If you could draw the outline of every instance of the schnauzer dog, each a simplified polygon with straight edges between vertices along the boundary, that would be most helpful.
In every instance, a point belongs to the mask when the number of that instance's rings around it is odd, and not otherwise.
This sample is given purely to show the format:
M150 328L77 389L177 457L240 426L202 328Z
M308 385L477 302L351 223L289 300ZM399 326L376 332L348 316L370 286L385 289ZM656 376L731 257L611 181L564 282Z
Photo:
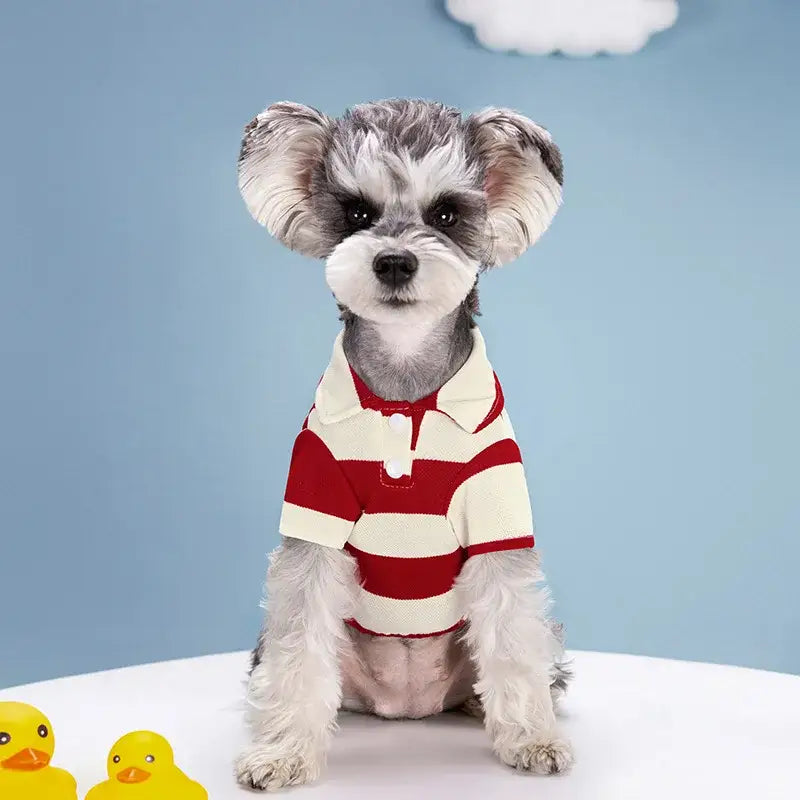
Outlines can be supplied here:
M340 708L392 718L418 718L457 708L482 718L497 757L520 771L541 774L560 773L572 765L571 747L559 731L553 707L569 681L560 627L550 620L520 452L475 319L478 312L477 282L480 273L515 259L546 231L561 202L562 160L548 132L519 113L495 108L464 118L458 110L422 100L393 100L356 106L336 120L298 103L278 103L261 113L246 127L239 162L239 187L252 216L290 249L325 261L325 277L339 307L343 328L294 447L280 525L283 542L272 555L267 577L266 618L253 658L247 696L252 743L236 762L237 778L245 786L265 790L313 781L321 772Z

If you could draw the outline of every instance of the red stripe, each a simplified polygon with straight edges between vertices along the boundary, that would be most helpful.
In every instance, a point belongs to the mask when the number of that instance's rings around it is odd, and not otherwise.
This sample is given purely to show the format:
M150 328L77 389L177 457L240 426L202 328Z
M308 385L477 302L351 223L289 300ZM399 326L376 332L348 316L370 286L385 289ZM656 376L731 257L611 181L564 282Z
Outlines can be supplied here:
M421 429L422 422L427 409L423 407L414 406L410 413L412 425L412 436L410 446L411 451L416 450ZM436 395L433 396L434 408L435 409Z
M486 417L473 432L477 433L487 427L502 413L504 406L504 397L500 383L495 372L494 374L495 386L495 400L489 412Z
M461 620L454 625L446 629L439 631L427 633L416 633L412 634L406 633L382 633L369 630L362 626L354 619L345 620L346 624L363 633L374 636L386 637L415 638L425 638L437 636L457 630L461 628L466 624L466 620Z
M530 548L534 547L534 535L528 535L514 538L481 543L467 547L467 557L481 554L495 552Z
M463 550L458 549L449 554L427 557L407 558L377 555L362 551L347 543L344 548L355 557L358 564L362 587L373 594L394 599L405 600L425 599L443 594L451 589L463 563L465 555Z
M512 438L498 441L486 448L465 465L464 469L457 475L457 485L461 485L470 478L490 468L502 465L522 462L521 453L517 444Z
M298 436L295 442L291 460L285 495L286 502L316 511L328 514L354 522L361 515L361 506L340 465L334 458L322 440L309 429L304 429Z
M465 467L464 463L418 459L413 462L412 477L401 480L393 480L382 476L382 463L378 461L362 461L348 460L339 462L343 471L356 493L362 508L369 513L419 513L444 515L447 510L458 473Z
M363 510L368 513L405 513L446 514L454 491L462 483L471 477L494 466L522 462L518 445L510 438L492 444L467 463L422 459L414 459L411 476L398 480L390 479L382 475L382 461L344 460L339 463Z

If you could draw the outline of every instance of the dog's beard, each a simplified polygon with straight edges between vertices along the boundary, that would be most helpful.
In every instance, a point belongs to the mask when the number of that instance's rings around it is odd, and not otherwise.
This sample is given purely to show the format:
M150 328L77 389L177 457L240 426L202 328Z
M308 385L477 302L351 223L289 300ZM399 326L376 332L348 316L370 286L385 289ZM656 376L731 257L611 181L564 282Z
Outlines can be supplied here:
M336 247L327 260L325 272L327 282L338 302L356 315L374 322L406 322L416 324L438 320L450 313L465 299L475 283L479 264L453 247L448 246L433 236L419 233L397 237L377 237L365 232L350 236ZM375 256L383 250L397 247L409 250L417 257L418 268L412 279L400 287L389 287L377 280L372 267Z

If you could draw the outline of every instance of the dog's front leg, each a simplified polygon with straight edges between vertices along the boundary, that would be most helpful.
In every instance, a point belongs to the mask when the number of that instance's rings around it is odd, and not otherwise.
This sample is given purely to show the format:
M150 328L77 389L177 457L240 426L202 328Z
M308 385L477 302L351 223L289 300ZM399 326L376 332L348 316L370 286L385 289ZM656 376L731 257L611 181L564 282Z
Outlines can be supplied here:
M502 761L522 771L544 774L558 773L567 769L573 761L570 745L559 732L554 712L550 688L555 659L560 647L547 621L548 593L541 585L543 577L540 571L537 553L532 549L481 554L469 558L463 567L458 586L469 623L466 637L477 672L476 691L482 703L486 728L492 740L494 749Z
M246 786L267 791L316 780L324 764L341 700L340 653L348 644L343 621L352 615L357 582L355 562L346 552L296 539L286 539L273 555L267 577L266 619L254 657L254 665L247 690L248 720L252 733L252 745L237 759L236 770L238 781Z

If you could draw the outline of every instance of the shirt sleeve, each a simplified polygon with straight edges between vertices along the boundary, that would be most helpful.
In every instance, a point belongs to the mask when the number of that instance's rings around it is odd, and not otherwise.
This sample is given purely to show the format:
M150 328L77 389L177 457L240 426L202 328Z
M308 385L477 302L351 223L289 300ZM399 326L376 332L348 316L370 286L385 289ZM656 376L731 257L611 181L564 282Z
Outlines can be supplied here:
M530 500L519 448L513 439L504 439L487 448L469 462L462 471L448 509L448 517L461 546L466 549L468 557L483 553L534 547L533 521Z
M322 440L312 430L304 429L297 438L293 450L279 527L282 535L340 549L344 546L352 531L355 522L361 514L360 503L337 461Z

